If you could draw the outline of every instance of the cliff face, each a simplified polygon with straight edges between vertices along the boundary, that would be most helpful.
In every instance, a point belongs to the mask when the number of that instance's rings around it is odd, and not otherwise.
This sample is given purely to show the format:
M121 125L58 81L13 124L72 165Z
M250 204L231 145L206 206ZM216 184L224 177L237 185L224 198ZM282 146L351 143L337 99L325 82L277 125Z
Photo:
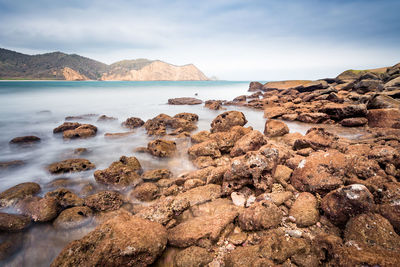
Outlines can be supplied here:
M75 81L90 80L84 75L83 75L76 71L68 67L65 67L62 71L62 73L64 77L65 80L71 81Z
M101 77L101 80L113 80L136 81L144 81L167 80L173 81L182 80L208 80L208 78L197 68L192 64L181 66L177 66L173 65L160 61L154 61L147 64L143 67L139 69L123 68L114 68L112 69Z

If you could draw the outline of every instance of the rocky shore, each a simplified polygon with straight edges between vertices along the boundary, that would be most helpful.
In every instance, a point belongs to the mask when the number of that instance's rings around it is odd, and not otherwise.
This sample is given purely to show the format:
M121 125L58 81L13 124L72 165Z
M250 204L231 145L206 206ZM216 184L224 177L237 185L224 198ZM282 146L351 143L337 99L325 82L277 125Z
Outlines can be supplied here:
M223 111L210 122L210 129L196 132L199 116L193 113L161 114L146 121L131 116L122 125L134 133L141 127L151 140L142 147L131 148L137 153L146 153L156 160L166 160L179 156L188 157L197 170L174 174L170 169L146 169L136 156L122 155L104 169L97 169L96 164L82 157L88 152L84 147L75 151L76 157L46 164L49 173L66 175L45 185L30 182L16 185L0 193L0 260L7 261L24 243L24 233L35 224L48 224L58 230L67 232L91 226L89 231L67 245L54 259L50 266L176 266L400 266L400 100L400 64L378 71L347 71L335 78L315 81L291 81L262 83L252 82L249 86L250 95L237 96L233 101L211 100L205 102L205 109L222 110L227 106L247 107L263 111L267 119L263 133L247 126L248 119L240 110ZM52 131L57 137L69 140L92 138L98 134L97 126L75 122L65 122ZM357 138L345 138L330 130L329 126L362 128L363 134ZM13 137L10 146L39 146L41 138L34 136ZM286 121L296 121L316 124L304 135L290 131ZM94 182L77 182L67 176L94 169ZM190 98L180 98L167 101L173 105L203 104L201 100ZM8 162L0 166L18 168L20 162ZM105 123L116 119L104 115L97 120ZM111 137L125 138L126 133L115 134Z

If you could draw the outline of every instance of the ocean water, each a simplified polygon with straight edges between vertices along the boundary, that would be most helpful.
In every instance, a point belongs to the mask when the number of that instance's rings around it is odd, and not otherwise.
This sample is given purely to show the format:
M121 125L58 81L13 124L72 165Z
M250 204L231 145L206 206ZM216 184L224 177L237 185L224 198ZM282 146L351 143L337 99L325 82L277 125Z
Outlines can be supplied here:
M106 139L103 133L116 133L129 131L120 124L128 117L139 117L145 121L161 113L172 115L182 112L191 112L199 115L198 130L209 130L211 121L222 111L213 111L205 108L201 105L189 106L174 106L166 104L169 98L182 97L196 97L203 100L215 99L222 100L231 100L237 96L247 94L248 82L215 81L197 82L100 82L96 81L82 82L50 81L0 81L0 162L15 160L21 160L26 163L20 167L0 171L0 192L19 183L31 181L39 183L42 187L41 196L51 189L47 184L54 180L63 177L79 181L75 189L79 192L79 185L89 182L95 183L93 176L94 170L80 173L61 175L52 175L46 170L46 166L54 162L75 157L73 150L81 147L88 148L89 154L82 156L95 164L97 169L104 169L123 155L137 157L145 170L163 167L167 167L177 176L194 168L188 159L185 149L190 145L187 141L180 144L183 151L173 158L161 160L146 154L134 152L135 148L146 146L151 139L145 133L143 129L137 129L134 134L118 139ZM23 241L18 253L6 264L10 266L48 266L65 245L72 240L79 238L92 229L91 225L75 231L57 231L49 224L35 224L25 232L13 238L19 238ZM96 137L78 140L63 140L62 136L53 134L52 130L64 122L66 116L75 116L83 114L94 114L78 122L95 124L99 129ZM263 132L265 122L262 111L236 107L225 107L229 110L233 109L243 111L248 121L247 125ZM35 135L41 138L40 143L30 147L21 147L8 144L13 137ZM312 125L297 123L288 123L291 131L305 133ZM105 122L97 122L97 118L103 114L117 118L117 121ZM0 241L11 237L0 234ZM9 208L6 212L17 212Z

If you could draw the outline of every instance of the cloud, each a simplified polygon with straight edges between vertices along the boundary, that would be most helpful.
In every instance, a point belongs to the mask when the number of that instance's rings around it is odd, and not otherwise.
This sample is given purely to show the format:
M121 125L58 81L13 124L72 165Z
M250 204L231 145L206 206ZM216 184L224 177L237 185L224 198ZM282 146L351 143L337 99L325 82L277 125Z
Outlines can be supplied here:
M375 67L394 64L399 61L400 21L397 11L400 10L400 2L393 0L382 1L366 0L335 0L327 1L315 0L297 1L293 0L271 1L251 0L247 1L227 0L184 1L180 0L163 1L159 0L137 1L120 0L110 1L100 0L96 1L84 0L61 1L41 0L0 0L0 46L24 52L36 53L60 50L69 53L76 53L109 63L126 58L156 58L176 64L194 63L208 75L214 75L223 79L265 79L315 78L335 75L344 68L358 68Z

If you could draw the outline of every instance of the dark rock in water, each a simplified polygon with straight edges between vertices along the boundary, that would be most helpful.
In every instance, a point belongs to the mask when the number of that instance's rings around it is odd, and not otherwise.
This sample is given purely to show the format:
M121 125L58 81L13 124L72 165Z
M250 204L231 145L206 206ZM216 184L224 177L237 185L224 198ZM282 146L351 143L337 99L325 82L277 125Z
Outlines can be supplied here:
M176 147L176 143L174 141L170 141L161 139L156 139L158 140L151 141L149 142L147 147L150 154L154 156L161 157L170 157L174 155L177 149Z
M114 121L118 120L118 119L114 117L110 117L105 115L101 115L97 120L99 122Z
M192 122L197 122L199 119L198 115L193 113L189 113L183 112L184 113L179 113L173 116L175 117L172 117L178 119L182 119Z
M22 183L12 187L0 193L0 207L6 207L10 206L23 199L30 196L34 195L40 191L41 189L40 185L36 183L30 182L26 182L28 183Z
M156 184L147 182L148 183L143 183L137 186L131 191L130 196L140 200L143 201L151 201L155 199L156 198L159 191L158 187Z
M348 118L344 119L339 123L343 126L346 127L357 127L366 125L368 123L368 119L364 117L359 117L357 118Z
M131 117L127 119L122 123L122 126L132 129L137 128L143 126L145 122L141 119L136 117Z
M17 231L21 231L25 229L30 225L31 221L31 219L27 216L23 215L11 214L0 212L0 231L12 232Z
M368 118L368 126L370 127L389 128L393 128L400 129L400 110L396 109L372 109L368 111L367 120Z
M90 208L83 206L78 206L76 207L68 208L60 213L53 223L54 227L58 229L71 229L81 227L89 223L92 219L93 212Z
M117 210L121 207L124 201L123 202L123 197L120 193L113 191L102 191L95 194L89 196L85 198L85 205L97 211Z
M190 97L182 97L180 98L176 98L168 99L168 104L173 105L195 105L202 104L203 102L202 100Z
M76 155L81 155L88 154L90 151L86 148L78 148L74 149L73 153Z
M86 138L95 136L97 132L97 127L93 125L89 124L83 124L78 127L72 130L67 130L63 132L63 138L67 139Z
M248 152L249 151L254 151L259 149L259 148L267 143L267 138L260 132L256 130L253 130L240 138L235 144L233 148L231 149L230 154L232 157L236 157L244 154Z
M22 233L16 233L12 234L9 234L5 236L3 236L0 240L0 264L5 262L1 262L9 258L21 248L23 244L24 236Z
M172 173L167 169L157 169L155 170L151 170L144 172L141 176L141 178L145 181L157 181L161 179L167 179L171 177L172 175Z
M306 192L301 192L293 204L290 210L289 214L295 218L295 222L297 226L302 227L307 227L313 225L318 222L319 219L318 202L315 196L310 193Z
M249 231L254 231L266 229L273 228L277 226L281 223L283 215L281 210L274 204L271 202L265 201L263 202L258 202L254 204L249 208L243 210L240 214L238 220L240 226L242 230Z
M192 246L180 251L175 255L174 262L177 267L200 266L205 266L213 260L213 253L207 251L207 249L196 246Z
M180 113L172 117L168 115L164 114L160 114L152 119L148 120L144 125L148 135L157 135L161 136L167 134L167 128L174 129L174 135L179 134L186 131L187 132L197 129L195 123L198 119L198 115L191 113Z
M63 161L54 163L48 166L49 173L56 174L85 171L96 168L95 167L95 165L88 160L86 159L68 159Z
M122 156L119 160L114 162L106 169L102 170L98 170L94 172L94 176L97 182L102 184L125 187L132 184L136 183L140 178L140 174L142 170L140 163L136 157L130 157Z
M87 120L98 116L98 114L82 114L84 115L70 116L65 117L65 120L69 121L72 120Z
M77 128L82 125L81 124L77 122L64 122L63 124L53 129L53 133L60 133L68 130L72 130Z
M283 122L275 120L270 119L266 121L264 130L264 134L269 137L275 137L282 136L288 133L289 133L289 129L287 125Z
M165 228L160 224L126 214L122 214L107 221L79 240L74 241L67 245L52 263L51 267L66 266L147 266L153 263L166 247L167 241L167 236Z
M246 125L247 121L243 113L238 111L228 111L219 115L212 121L211 126L211 133L227 131L229 131L233 126L237 126L237 125L241 126Z
M17 209L24 214L29 216L35 221L41 222L45 222L50 221L57 217L59 210L60 212L60 208L58 205L56 198L50 197L41 198L39 197L29 197L17 203Z
M223 109L222 105L222 101L218 100L209 100L205 101L205 103L204 107L205 107L212 110L221 110Z
M65 208L77 206L82 206L84 203L83 199L82 199L77 195L70 190L65 188L57 188L56 190L46 193L45 197L55 197L60 207Z
M10 142L12 144L30 144L38 142L42 141L41 140L39 137L35 136L23 136L21 137L17 137L13 138Z
M262 84L259 82L250 82L248 91L251 92L257 91L262 89L263 88L263 84Z
M14 160L12 161L4 161L0 162L0 170L15 168L21 166L25 164L25 162L21 160Z

